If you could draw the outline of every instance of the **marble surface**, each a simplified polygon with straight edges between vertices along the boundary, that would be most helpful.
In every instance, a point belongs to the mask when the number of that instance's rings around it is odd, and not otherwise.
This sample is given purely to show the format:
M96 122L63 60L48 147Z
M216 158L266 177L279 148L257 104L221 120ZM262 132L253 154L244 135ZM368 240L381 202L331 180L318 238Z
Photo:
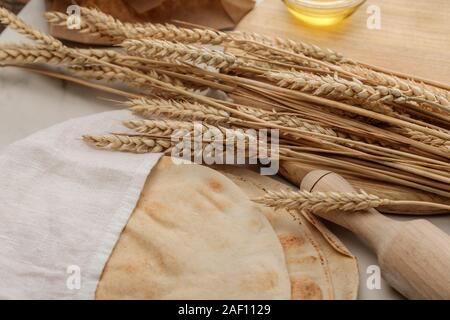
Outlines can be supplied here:
M118 107L113 104L97 97L109 97L106 94L88 89L62 81L48 78L13 68L2 68L0 72L0 149L6 145L52 125L73 118L110 110ZM366 285L367 277L366 269L370 265L376 265L376 256L350 233L336 226L330 226L358 258L361 278L359 299L397 299L402 298L382 280L381 290L369 290ZM46 31L47 27L42 17L44 9L43 0L32 0L20 14L23 19L41 30ZM450 219L446 216L428 218L429 220L450 234ZM20 41L23 37L8 29L0 35L0 43ZM394 217L398 219L408 219L408 217Z

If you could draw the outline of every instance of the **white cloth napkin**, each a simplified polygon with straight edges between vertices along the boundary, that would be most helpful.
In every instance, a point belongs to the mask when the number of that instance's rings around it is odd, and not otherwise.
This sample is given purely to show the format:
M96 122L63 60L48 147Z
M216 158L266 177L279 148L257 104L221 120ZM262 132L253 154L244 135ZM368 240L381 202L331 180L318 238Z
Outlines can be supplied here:
M68 121L32 135L3 149L0 155L0 299L93 299L102 270L134 208L149 172L159 159L160 154L147 154L141 155L97 150L85 144L81 139L82 134L103 134L116 131L123 131L119 120L133 118L128 111L113 111Z

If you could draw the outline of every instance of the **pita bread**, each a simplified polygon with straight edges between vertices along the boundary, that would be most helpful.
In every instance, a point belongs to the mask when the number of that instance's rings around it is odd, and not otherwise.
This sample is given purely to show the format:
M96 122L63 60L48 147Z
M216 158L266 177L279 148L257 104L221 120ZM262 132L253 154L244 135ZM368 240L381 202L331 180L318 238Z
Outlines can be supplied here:
M291 291L289 277L281 245L269 222L261 212L261 208L249 200L237 186L223 175L209 168L192 164L175 165L169 158L163 158L151 172L137 205L106 265L96 291L96 299L289 299Z
M290 214L282 210L275 212L271 209L267 208L264 213L272 225L280 240L284 251L291 282L292 294L292 299L299 300L337 299L339 300L356 299L359 285L359 273L356 259L340 241L314 216L299 216L294 219ZM259 174L248 169L230 166L217 166L216 169L223 173L239 186L250 198L255 198L264 194L266 190L288 190L290 187L274 179Z

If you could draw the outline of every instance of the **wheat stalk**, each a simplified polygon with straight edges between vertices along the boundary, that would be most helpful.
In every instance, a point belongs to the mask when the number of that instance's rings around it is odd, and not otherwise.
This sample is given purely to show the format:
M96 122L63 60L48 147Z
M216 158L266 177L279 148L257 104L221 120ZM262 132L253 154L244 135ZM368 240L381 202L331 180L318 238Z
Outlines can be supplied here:
M394 88L400 90L403 96L413 98L417 98L422 99L427 102L430 102L434 104L438 104L444 107L450 106L449 98L443 92L435 92L424 85L408 80L389 75L356 65L343 65L342 68L353 73L354 74L362 77L368 81L380 86L390 88Z
M214 50L209 49L205 47L200 48L195 46L182 44L183 43L173 43L168 41L160 40L140 39L142 40L127 40L120 44L130 54L137 55L148 58L163 58L168 61L178 61L189 62L197 64L205 64L220 69L228 69L236 67L238 64L237 58L233 55Z
M340 62L343 58L343 55L330 49L323 49L315 45L300 41L296 41L288 39L284 39L277 37L274 38L259 34L236 31L231 33L232 37L238 40L243 40L247 41L243 45L246 50L252 52L256 51L265 55L268 53L266 47L267 46L286 50L296 54L302 54L309 57L334 63Z
M319 124L318 122L304 119L293 114L285 114L274 111L270 111L258 108L242 106L238 106L237 109L247 114L249 114L269 122L281 125L285 127L292 128L296 128L303 131L308 132L315 133L332 137L338 137L351 140L362 141L371 141L368 143L373 143L375 142L366 138L361 138L352 134L350 134L334 130L333 128Z
M207 97L202 96L189 91L182 88L178 88L170 84L163 82L148 75L140 73L127 67L120 66L112 64L108 62L102 61L95 58L88 57L78 53L78 56L87 57L90 62L97 63L105 67L111 68L115 72L122 73L122 72L128 75L140 78L144 78L154 85L155 87L159 87L165 90L183 95L195 100L205 103L221 110L228 110L232 111L232 109L226 106ZM67 51L69 48L62 46L61 51ZM250 120L254 120L259 121L259 119L254 119L250 117ZM15 18L17 20L21 20L16 17ZM30 27L27 28L31 29Z
M269 46L291 51L296 54L303 54L321 60L337 63L342 59L342 55L329 49L322 49L316 45L277 38L271 38L253 33L247 33L235 32L228 34L222 32L198 28L190 29L177 27L169 24L162 25L149 23L142 24L138 23L123 23L117 19L98 10L94 9L82 8L81 12L83 17L80 32L110 38L114 43L119 43L127 39L143 39L147 38L156 39L160 39L185 43L222 44L237 41L245 41L246 48L262 49L260 45ZM62 13L56 12L47 12L45 15L50 24L62 26L66 25L68 16Z
M19 46L4 46L0 47L0 64L51 64L55 65L64 64L71 64L84 63L83 59L71 57L66 54L55 51L50 51L44 46L39 47L27 45L23 45Z
M378 141L365 137L361 137L355 134L337 131L331 128L312 121L306 120L294 115L290 114L289 115L261 109L242 106L238 106L237 109L247 114L249 114L274 124L278 124L284 127L293 128L306 132L319 134L331 137L338 137L346 140L347 141L341 140L335 142L341 145L353 148L356 148L354 141L362 142L373 145L387 145L382 141Z
M113 82L117 81L139 87L152 86L145 78L134 78L125 73L119 72L115 69L99 65L95 65L93 66L73 66L69 68L73 75L83 78L96 80L99 81Z
M211 44L216 45L235 42L236 39L225 33L203 29L195 29L179 28L173 25L165 24L166 25L148 23L144 24L134 24L124 23L95 9L82 8L82 13L86 19L82 19L82 23L79 32L109 39L113 43L120 43L125 40L130 39L159 39L184 43L192 43ZM65 26L67 21L68 16L62 13L56 12L47 12L45 15L47 19L52 25ZM246 42L238 46L249 49L252 48L254 53L265 53L268 51L261 49L262 44ZM317 66L317 64L312 63L303 58L290 57L289 61L293 61L304 65L313 66Z
M166 75L150 69L146 74L147 77L140 77L133 76L126 72L106 66L100 65L90 65L84 66L74 65L69 68L74 75L84 78L110 82L118 81L138 87L153 87L153 83L149 81L147 76L186 90L192 90L185 87L183 83L177 79L172 78Z
M135 153L161 153L170 154L177 157L183 158L187 157L194 158L199 155L202 157L209 157L214 158L218 155L224 155L224 149L219 148L211 142L204 143L200 140L200 144L191 144L191 140L185 139L178 143L165 138L154 138L150 136L142 135L112 134L108 135L84 135L83 140L88 144L100 149L115 151ZM189 152L186 156L185 152Z
M122 133L103 135L84 135L83 140L87 143L97 148L115 151L138 153L170 153L182 157L186 151L190 152L189 156L201 155L203 157L210 157L214 158L218 155L224 156L229 149L234 149L244 151L248 148L250 143L257 144L257 138L242 131L206 125L192 126L194 130L190 132L181 132L183 135L174 136L178 130L181 130L185 126L178 123L167 123L158 122L159 128L155 130L158 133L167 132L171 132L171 136L161 136L158 134L145 134L133 135ZM152 123L150 127L155 128ZM242 145L239 141L245 142ZM145 126L150 124L146 123Z
M235 140L244 141L247 143L254 142L257 140L255 136L245 132L241 129L232 129L220 126L215 126L205 123L168 120L127 120L123 122L124 126L142 134L156 135L161 136L178 136L187 133L191 134L194 138L201 136L202 141L215 141L222 140L226 142L229 141L233 142Z
M54 26L65 27L67 27L67 22L69 18L70 17L66 14L62 12L53 11L51 12L45 12L44 15L48 23ZM102 37L100 36L102 36L95 27L87 23L85 19L80 19L80 28L76 30L83 34L88 34L92 36ZM111 41L114 39L110 39Z
M133 130L139 133L165 136L169 136L173 134L178 130L185 130L192 131L195 124L188 122L169 120L127 120L123 121L123 125L128 128Z
M87 143L96 147L97 148L117 151L139 153L158 153L169 152L173 146L173 142L163 139L158 139L142 136L132 136L113 134L108 135L84 135L83 140Z
M391 106L384 103L405 103L407 99L403 95L399 90L393 88L391 89L379 86L375 88L371 86L365 85L356 79L350 80L344 79L337 76L322 76L311 74L296 72L288 72L279 71L266 73L266 77L281 87L310 93L314 95L340 100L350 101L361 105L377 112L396 117L396 113Z
M159 82L164 86L168 84L167 90L177 88L188 94L189 90L185 90L185 86L179 87L180 82L174 81L167 76L157 74L153 69L147 74L140 74L128 68L115 65L94 56L89 56L84 53L93 53L90 51L84 52L71 49L65 46L59 41L52 37L35 30L29 26L13 14L2 8L0 8L0 22L8 24L19 32L24 34L41 44L45 44L47 47L62 55L66 55L75 59L85 59L91 63L98 63L97 69L100 69L101 72L96 71L96 72L89 71L84 75L89 76L98 77L105 80L114 80L110 77L115 77L118 79L123 79L129 83L135 84L138 83L147 84L147 82L155 86ZM83 69L78 71L82 73Z
M280 63L284 65L284 69L289 69L299 67L308 67L314 69L319 69L320 65L317 63L311 61L305 56L301 54L296 54L295 56L287 55L281 53L276 51L275 52L270 50L271 47L263 44L251 42L247 42L239 42L236 44L237 48L245 52L245 58L251 57L258 58L269 63L274 61ZM329 70L326 67L325 70Z
M100 55L103 59L106 55L97 51L93 51L89 50L84 52L69 48L63 45L60 41L49 35L47 35L39 31L32 28L12 13L5 9L0 7L0 23L8 25L20 33L35 41L39 44L45 47L46 50L53 51L65 59L73 59L76 61L82 61L83 58L90 61L95 60L98 62L104 62L98 58L94 55ZM92 58L85 54L91 54L95 53ZM110 51L108 54L112 54Z
M143 39L147 38L156 39L160 39L185 43L222 44L233 41L242 40L258 43L292 51L293 53L306 55L318 59L335 63L342 60L342 55L330 49L322 49L318 46L302 42L277 38L271 38L254 33L247 33L235 32L228 34L222 32L205 29L193 28L195 29L182 28L167 24L166 25L147 23L143 24L137 23L123 23L117 19L96 9L82 8L81 12L86 21L83 18L80 32L109 37L109 38L118 43L127 39ZM68 16L65 14L57 12L47 12L45 15L50 24L64 26L66 25Z
M283 209L296 211L300 212L304 210L320 213L321 212L325 213L333 211L353 212L364 211L377 208L388 205L395 205L404 206L408 205L412 207L417 206L425 206L443 209L450 210L450 205L417 201L403 201L384 199L372 194L368 194L362 190L358 193L325 192L291 191L280 190L282 191L267 191L265 196L252 200L255 202L277 209Z
M2 63L19 64L40 64L63 65L80 65L89 63L88 59L78 56L69 55L69 51L52 51L48 50L47 46L40 45L20 44L18 45L4 45L0 46L0 59ZM124 56L112 50L88 49L74 49L70 52L75 52L101 60L118 63L123 62L129 62Z
M185 120L184 119L205 121L211 123L221 123L225 124L230 122L230 115L228 112L194 102L170 100L158 99L143 99L133 99L125 102L125 105L130 108L130 110L137 114L147 118L152 118L160 116L164 116L173 119Z
M358 193L319 192L298 191L298 192L281 190L283 191L267 191L265 196L254 200L255 202L278 209L297 210L306 210L326 212L339 210L340 211L360 211L378 207L382 205L387 205L391 203L391 201L386 199L382 199L377 196L368 194L364 192Z
M450 140L445 140L430 134L426 134L422 132L414 130L407 128L400 128L396 127L391 129L394 132L401 134L410 138L414 140L419 141L428 145L429 145L446 150L448 152L450 152ZM445 131L440 131L443 132Z
M18 32L38 42L38 43L46 46L48 50L59 50L65 47L59 40L57 40L51 36L44 34L41 32L31 28L25 23L21 20L16 17L15 15L4 8L0 7L0 23L11 26L13 28Z
M145 99L137 102L135 111L148 116L164 116L179 119L199 119L207 122L229 124L242 127L259 128L263 127L280 129L284 138L282 155L298 161L314 161L372 177L386 181L398 183L448 196L448 178L437 170L449 169L445 162L450 156L437 148L409 138L407 134L395 134L382 124L401 126L434 135L431 128L448 127L443 113L439 115L439 121L433 121L432 114L422 106L422 100L428 99L430 103L443 105L443 100L435 101L424 93L413 93L400 89L400 85L384 85L360 76L355 81L344 68L331 65L325 57L311 57L314 53L286 48L258 39L239 40L238 36L214 34L214 41L232 49L243 49L246 44L253 45L259 50L266 49L270 54L266 59L255 57L258 52L237 52L238 67L227 75L227 66L212 73L185 63L176 65L188 57L179 54L176 62L155 63L138 56L123 62L107 57L103 60L101 51L95 54L54 45L50 36L47 40L20 22L15 25L54 54L66 55L84 62L70 65L71 70L83 78L94 77L106 80L119 80L134 86L143 85L181 95L183 100L173 100L166 102L156 99L149 103ZM215 81L226 87L226 92L245 92L250 99L249 106L264 98L280 113L258 114L243 111L238 103L220 102L216 99L195 94L161 79L160 74L188 81L191 72L205 83ZM269 63L275 56L280 61L295 59L320 66L316 69L298 68L311 73L318 78L308 78L308 83L295 89L280 87L269 83L261 74L245 70L239 63L250 61ZM124 24L104 16L96 22L84 11L83 24L87 33L96 32L118 41L139 38L149 26ZM168 128L159 123L158 129L154 123L145 128L138 128L151 132L139 135L117 135L128 139L115 137L116 144L98 139L99 146L113 146L117 149L140 151L150 150L151 142L145 143L138 140L168 141ZM380 122L367 125L356 121L339 123L339 117L329 121L307 121L303 118L320 119L317 115L307 116L317 108L328 112L331 108L367 117L358 120L376 119ZM344 147L336 142L343 143L341 130L345 133L367 134L372 137L392 143L388 149L351 141ZM183 38L183 29L174 27L173 34L165 34L154 25L155 38L160 40L181 41L188 43L201 43L197 31L190 31L198 35ZM209 49L197 48L197 53L187 52L204 58ZM395 111L403 110L410 106L409 119ZM212 134L215 128L222 132L220 127L207 129L203 124L201 132ZM446 140L449 132L439 131L435 136ZM166 42L170 49L181 49L180 45ZM338 77L323 76L337 70ZM328 157L319 157L316 152L326 152ZM206 62L222 63L213 57ZM397 145L410 153L397 151ZM183 50L196 48L192 46L184 46ZM211 136L209 140L216 141L216 136ZM278 110L286 110L290 113L282 113ZM130 58L121 54L119 58ZM311 76L305 72L304 78ZM378 113L362 109L376 110ZM292 61L284 66L293 65ZM13 15L7 21L13 21ZM175 103L183 103L183 107Z
M119 43L126 39L141 39L145 38L162 39L186 43L221 44L227 37L226 33L203 29L195 29L179 28L173 25L167 24L164 25L151 23L139 24L124 23L96 9L81 8L82 18L86 21L82 25L82 32L100 35L109 38L116 43ZM47 12L46 17L49 22L55 25L65 25L67 20L67 15L55 12Z
M66 52L75 56L87 58L92 63L96 63L102 66L111 68L114 72L123 73L131 77L144 78L155 86L171 92L180 94L215 107L221 110L232 110L232 109L207 97L199 95L184 89L185 88L179 88L143 73L138 72L127 67L117 65L91 57L83 55L80 53L70 51L70 49L61 44L61 46L57 51ZM6 11L8 19L5 20L12 26L18 26L18 28L31 37L36 40L40 39L45 42L50 46L52 45L52 39L58 41L50 36L46 37L41 33L33 29L27 25L21 20L10 12ZM4 12L0 11L0 19L5 16ZM251 119L253 120L260 121L257 119Z
M291 128L296 128L303 131L307 132L311 132L338 137L337 133L332 129L321 125L317 123L306 120L294 115L287 115L278 113L274 111L271 112L266 110L255 108L248 107L244 106L238 106L237 109L247 114L251 115L269 122Z
M140 39L144 38L161 39L186 43L221 44L230 44L237 42L239 47L245 51L263 54L270 58L274 53L277 58L284 56L291 56L290 59L295 55L309 57L334 64L340 64L339 68L328 66L336 71L340 70L344 70L346 66L364 66L364 64L359 63L343 58L342 54L336 52L330 49L324 49L314 45L299 41L295 41L287 39L273 38L253 33L249 33L235 32L230 34L206 29L193 29L181 28L171 25L164 25L147 23L143 24L135 23L137 24L124 23L95 9L82 8L83 19L80 32L107 37L114 43L119 43L124 40L129 39ZM56 12L47 12L46 17L51 24L58 25L65 25L67 20L67 15ZM314 67L317 67L317 63L300 59L300 63L310 64ZM373 70L378 70L379 68L368 66ZM441 87L448 87L441 84L437 84ZM270 50L272 48L283 51ZM430 80L426 83L432 83Z

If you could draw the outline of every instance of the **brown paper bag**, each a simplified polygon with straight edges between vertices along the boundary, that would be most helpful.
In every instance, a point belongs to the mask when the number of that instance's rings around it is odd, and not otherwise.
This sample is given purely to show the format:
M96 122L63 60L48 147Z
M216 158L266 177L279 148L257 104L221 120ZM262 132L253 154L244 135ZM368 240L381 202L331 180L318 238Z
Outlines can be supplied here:
M79 0L75 1L69 0L46 0L47 6L47 10L54 11L66 12L68 6L74 3L74 2L81 6L90 7L95 7L125 22L151 22L160 23L169 22L176 20L221 30L234 28L237 24L254 6L254 0L127 0ZM50 32L53 36L63 39L77 42L93 44L111 44L103 39L94 38L63 27L51 27Z

